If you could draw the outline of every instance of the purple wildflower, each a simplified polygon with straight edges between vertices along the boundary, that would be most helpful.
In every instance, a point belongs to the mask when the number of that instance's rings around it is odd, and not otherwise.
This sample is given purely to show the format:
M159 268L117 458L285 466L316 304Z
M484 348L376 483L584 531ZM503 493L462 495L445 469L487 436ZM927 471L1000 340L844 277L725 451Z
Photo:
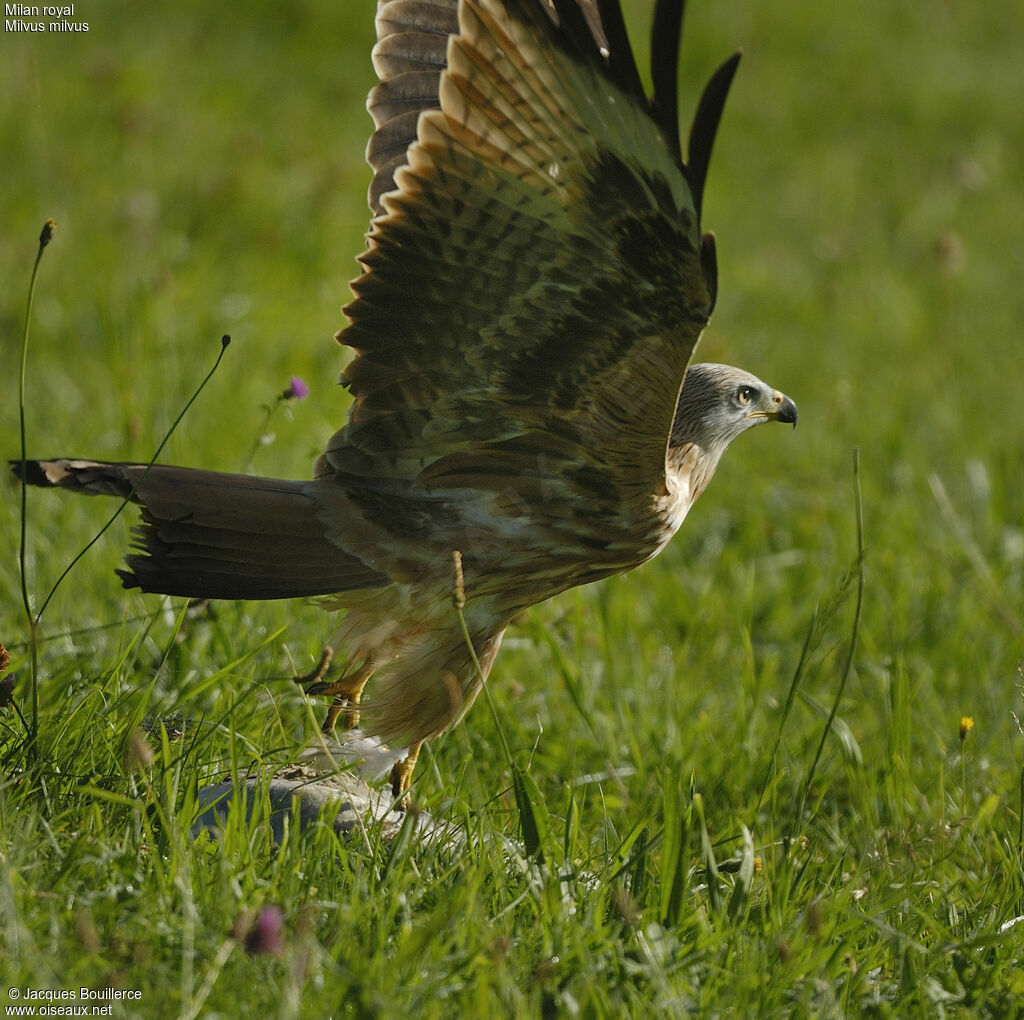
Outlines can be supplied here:
M245 938L245 948L251 955L278 955L284 950L283 932L284 928L284 914L280 907L272 904L263 906L259 911L253 924Z
M308 397L310 391L306 383L300 377L291 377L288 388L281 395L282 399L289 400L293 399L298 400L302 400Z
M13 703L13 692L15 683L13 674L0 680L0 708L4 708ZM3 644L0 642L0 676L6 671L10 662L10 656Z

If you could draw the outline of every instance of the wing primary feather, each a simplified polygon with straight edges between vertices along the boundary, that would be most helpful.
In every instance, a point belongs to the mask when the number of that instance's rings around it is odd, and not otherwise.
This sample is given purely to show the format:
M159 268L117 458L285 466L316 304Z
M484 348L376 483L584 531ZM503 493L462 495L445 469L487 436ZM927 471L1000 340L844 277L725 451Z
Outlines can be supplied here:
M738 50L724 62L713 75L704 90L696 112L689 136L687 162L687 173L696 210L699 218L702 206L702 197L715 136L729 89L743 52Z
M646 104L647 100L628 35L621 8L620 0L597 0L597 6L603 31L607 42L609 68L615 80L627 92Z
M457 0L380 0L376 22L378 38L372 60L381 82L369 93L367 106L376 128L367 149L367 158L374 172L369 192L369 205L375 216L382 212L381 196L395 188L394 175L407 161L408 148L416 140L416 127L420 113L439 106L438 86L446 61L447 39L458 31Z
M558 20L560 33L574 45L576 49L585 52L594 52L594 37L584 15L582 8L576 0L552 0Z
M708 232L702 235L700 249L700 259L703 273L707 283L710 300L710 305L708 311L709 317L717 301L718 277L717 257L714 233Z
M658 0L652 24L651 47L651 72L653 83L653 95L652 104L655 120L665 133L674 155L681 160L681 154L678 112L678 64L685 4L684 0Z

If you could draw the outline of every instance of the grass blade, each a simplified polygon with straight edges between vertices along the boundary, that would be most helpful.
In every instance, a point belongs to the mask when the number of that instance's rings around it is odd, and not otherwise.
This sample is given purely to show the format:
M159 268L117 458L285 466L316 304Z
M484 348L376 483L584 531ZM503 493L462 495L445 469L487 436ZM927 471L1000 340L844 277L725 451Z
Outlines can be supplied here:
M828 737L831 731L848 681L852 670L854 657L858 642L863 606L864 582L864 536L863 511L860 482L859 449L854 449L853 465L857 544L858 556L854 567L857 581L854 617L848 650L838 689L813 760L804 780L798 802L795 823L799 826L804 812L807 796Z

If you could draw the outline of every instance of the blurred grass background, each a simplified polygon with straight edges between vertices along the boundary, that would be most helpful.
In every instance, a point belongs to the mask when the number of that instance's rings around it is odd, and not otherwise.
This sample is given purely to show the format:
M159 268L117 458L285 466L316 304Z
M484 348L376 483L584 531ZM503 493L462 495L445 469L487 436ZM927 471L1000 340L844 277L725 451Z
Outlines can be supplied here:
M848 999L907 1016L929 1004L926 979L968 1012L1024 989L1024 971L997 967L988 987L975 984L940 946L990 937L999 961L1016 958L1015 929L996 940L999 924L1024 912L1019 846L1023 742L1019 661L1024 647L1024 11L1011 6L869 1L854 7L796 1L692 3L682 61L684 119L711 70L738 45L746 51L717 143L704 207L720 249L720 299L701 350L704 359L738 363L790 394L801 406L797 432L764 428L737 442L676 540L658 561L536 611L511 635L490 684L515 752L532 760L531 774L554 811L567 782L588 774L576 866L593 869L635 824L658 820L667 776L693 774L715 840L730 840L747 824L764 859L770 845L809 831L822 854L820 884L732 925L709 922L694 891L693 931L685 923L665 957L635 965L647 976L616 1000L612 991L625 980L595 949L599 936L535 977L551 934L523 935L518 890L490 890L479 910L460 900L467 932L486 940L518 939L499 965L468 967L453 987L459 1007L566 1010L589 994L596 1012L756 1002L827 1012L829 983ZM263 425L265 409L295 375L310 383L312 395L277 414L252 468L263 474L302 477L341 420L346 397L334 384L344 353L333 343L367 219L364 101L373 80L371 1L75 5L87 35L0 35L0 448L17 456L17 371L24 302L39 227L52 216L59 223L43 260L28 369L28 453L108 458L148 458L219 350L225 332L233 342L218 373L167 446L163 460L226 470L240 470ZM174 610L148 624L83 631L160 609L162 602L121 591L111 571L120 558L128 522L80 564L43 619L43 743L59 758L61 735L96 713L115 748L144 712L179 711L229 720L194 766L200 778L241 733L246 754L289 753L314 726L300 696L286 682L313 661L330 622L305 604L224 605L173 648ZM850 635L850 604L826 616L802 699L787 718L767 805L756 808L781 711L816 606L826 605L856 556L852 460L857 448L865 516L866 596L855 669L839 710L843 740L830 738L813 790L813 817L784 820L816 749ZM49 942L96 974L101 957L140 981L132 950L113 946L112 933L158 905L138 891L112 894L119 871L91 870L100 949L82 943L79 914L7 890L5 910L14 929L55 931ZM508 782L485 708L432 748L417 793L434 811L481 812L498 827L507 815L486 804ZM38 599L113 508L30 493L30 572ZM23 659L16 554L19 498L13 482L0 482L0 533L8 567L0 574L0 640ZM339 978L344 937L328 910L303 921L324 945L335 988L386 981L404 951L372 947ZM881 924L844 928L823 956L808 935L807 905L818 898L835 924L852 909L844 874L868 870L864 910L929 948L917 956ZM0 809L28 835L19 850L39 889L76 872L57 851L32 851L40 822L7 790ZM42 937L0 942L0 962L21 980L48 980ZM287 895L264 860L249 860L241 903ZM418 905L405 920L409 940L441 927L455 900ZM147 979L172 984L181 977L188 929L166 921L173 957ZM731 965L750 980L781 959L771 995L758 1001L722 975ZM961 767L958 720L973 718L969 789L950 791ZM361 896L350 864L320 881L345 903ZM87 798L71 798L65 851L97 807ZM116 767L110 749L77 761L75 782ZM211 894L198 929L225 930L232 911ZM904 914L894 893L881 890L921 877L920 896ZM639 47L645 53L647 3L628 4ZM365 1008L409 1008L401 983ZM214 989L249 994L243 967Z

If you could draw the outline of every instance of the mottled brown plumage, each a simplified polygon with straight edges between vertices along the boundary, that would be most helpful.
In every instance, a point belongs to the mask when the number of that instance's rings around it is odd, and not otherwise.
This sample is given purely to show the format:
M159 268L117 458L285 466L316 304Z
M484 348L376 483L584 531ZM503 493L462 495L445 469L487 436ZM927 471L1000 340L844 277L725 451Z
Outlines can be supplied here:
M712 142L736 59L722 65L697 108L685 164L680 151L675 82L682 0L657 0L652 51L653 98L643 91L616 0L381 0L374 62L380 79L368 102L376 128L370 143L372 225L341 340L356 352L342 377L354 400L346 423L327 445L312 482L277 481L174 468L62 460L27 464L27 482L130 497L144 509L123 583L150 591L231 599L325 595L346 614L331 644L340 650L340 678L313 682L310 689L337 698L335 710L359 703L364 727L411 752L394 776L396 789L405 790L420 744L458 721L482 687L452 605L453 551L462 554L468 631L486 676L513 615L568 588L636 567L662 549L708 482L728 442L754 423L797 420L793 402L741 369L687 364L716 299L714 242L700 231L700 208Z

